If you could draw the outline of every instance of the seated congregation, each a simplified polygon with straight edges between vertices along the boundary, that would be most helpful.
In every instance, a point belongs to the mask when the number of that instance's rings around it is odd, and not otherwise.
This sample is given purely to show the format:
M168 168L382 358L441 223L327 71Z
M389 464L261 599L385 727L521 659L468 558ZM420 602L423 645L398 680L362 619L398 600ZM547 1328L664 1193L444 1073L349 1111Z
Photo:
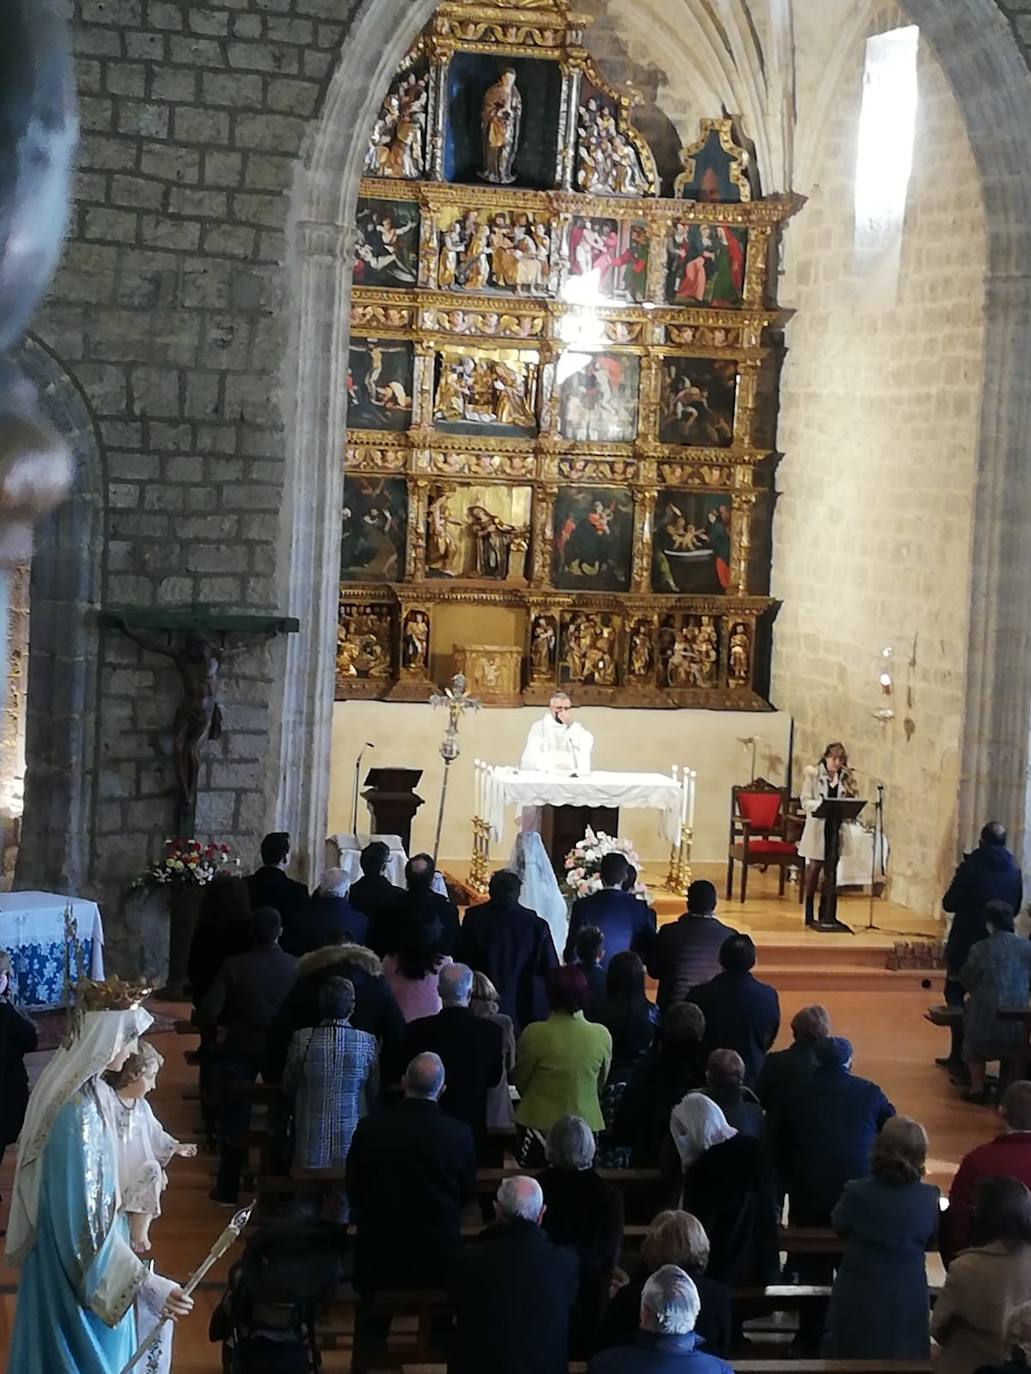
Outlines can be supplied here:
M517 874L495 872L486 902L465 912L433 888L434 862L424 854L409 860L404 890L386 881L386 847L375 841L361 854L362 878L350 885L331 869L312 896L286 876L289 840L270 834L251 878L217 877L207 888L189 962L205 1124L219 1163L212 1199L234 1208L256 1181L260 1210L211 1331L234 1374L286 1368L292 1338L312 1357L321 1320L347 1294L343 1331L355 1372L398 1368L399 1318L418 1319L418 1353L457 1374L556 1374L585 1364L589 1374L720 1374L729 1361L763 1354L866 1362L937 1359L946 1374L1025 1366L1031 1354L1031 1083L992 1011L1028 989L1026 943L1013 934L1013 909L994 896L979 909L985 933L970 943L956 972L971 1001L962 1055L979 1094L978 1064L1002 1057L1001 1131L962 1159L947 1204L926 1181L928 1135L872 1082L852 1072L853 1048L818 1004L792 1016L790 1045L774 1052L781 1021L777 990L756 977L754 942L717 919L715 886L693 881L682 917L661 927L632 889L624 856L606 855L600 892L574 903L562 962L547 923L526 905ZM185 1149L163 1131L144 1101L160 1062L142 1051L106 1075L112 1109L143 1128L122 1197L132 1205L127 1257L146 1255L169 1160ZM329 1289L302 1301L296 1269L284 1283L288 1323L266 1321L246 1289L259 1253L322 1255L329 1246ZM151 1300L176 1317L189 1312L189 1297L159 1280ZM939 1250L948 1272L940 1292L928 1287L927 1255ZM253 1129L259 1103L269 1108L266 1135ZM93 1069L111 1047L101 1036Z

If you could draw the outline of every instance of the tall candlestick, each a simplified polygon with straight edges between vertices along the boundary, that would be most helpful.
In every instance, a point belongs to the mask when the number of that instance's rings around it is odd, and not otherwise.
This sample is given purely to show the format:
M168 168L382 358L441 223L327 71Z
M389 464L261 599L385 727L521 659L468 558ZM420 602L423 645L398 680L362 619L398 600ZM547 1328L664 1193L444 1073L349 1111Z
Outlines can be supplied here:
M690 775L690 771L685 764L682 773L681 798L680 821L681 827L685 824L687 815L688 803L688 794Z
M693 834L694 824L697 773L691 769L690 776L689 809L688 808L687 824Z

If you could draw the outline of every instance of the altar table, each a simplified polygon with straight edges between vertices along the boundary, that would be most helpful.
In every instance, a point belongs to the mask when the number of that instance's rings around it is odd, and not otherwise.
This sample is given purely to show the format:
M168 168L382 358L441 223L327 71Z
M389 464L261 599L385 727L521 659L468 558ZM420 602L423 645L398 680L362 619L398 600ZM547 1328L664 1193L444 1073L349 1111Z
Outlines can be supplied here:
M85 967L92 979L104 979L103 930L100 912L96 903L84 899L33 891L0 893L0 947L10 955L13 971L12 996L18 1004L28 1007L57 1007L65 1003L65 911L68 904L72 905ZM72 953L71 976L75 977L75 959Z
M683 792L681 783L669 775L657 773L595 772L582 776L556 775L502 767L488 769L484 782L485 821L489 823L493 840L499 843L503 832L506 807L517 810L547 806L600 807L623 809L655 809L661 814L660 832L671 845L679 843Z

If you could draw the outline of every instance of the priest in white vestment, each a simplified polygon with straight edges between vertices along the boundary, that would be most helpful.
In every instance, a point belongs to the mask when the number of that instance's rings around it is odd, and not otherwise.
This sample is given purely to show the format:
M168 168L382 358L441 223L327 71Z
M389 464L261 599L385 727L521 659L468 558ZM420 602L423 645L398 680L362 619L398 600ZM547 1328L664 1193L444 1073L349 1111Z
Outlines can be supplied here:
M587 776L591 771L591 754L594 742L594 736L581 725L573 721L571 699L566 693L556 693L550 698L547 714L530 728L520 765L521 770L559 775Z

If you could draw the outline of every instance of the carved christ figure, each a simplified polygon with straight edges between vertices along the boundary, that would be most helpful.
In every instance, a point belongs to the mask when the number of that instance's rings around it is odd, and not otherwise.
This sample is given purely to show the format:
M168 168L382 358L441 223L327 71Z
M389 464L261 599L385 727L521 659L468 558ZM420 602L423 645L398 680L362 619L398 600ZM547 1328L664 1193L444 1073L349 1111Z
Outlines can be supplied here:
M519 141L522 113L522 98L516 84L515 70L507 67L486 93L481 110L481 128L483 147L483 165L482 178L496 184L509 184L515 180L513 165Z
M195 801L200 769L200 748L205 738L216 740L222 736L222 714L219 702L220 682L219 677L222 667L254 646L250 642L226 646L215 645L196 631L188 632L181 646L177 648L133 631L124 620L119 620L118 628L141 647L172 660L179 671L183 694L174 718L172 730L173 762L182 802L188 804ZM262 637L262 642L269 642L278 631L272 630Z

